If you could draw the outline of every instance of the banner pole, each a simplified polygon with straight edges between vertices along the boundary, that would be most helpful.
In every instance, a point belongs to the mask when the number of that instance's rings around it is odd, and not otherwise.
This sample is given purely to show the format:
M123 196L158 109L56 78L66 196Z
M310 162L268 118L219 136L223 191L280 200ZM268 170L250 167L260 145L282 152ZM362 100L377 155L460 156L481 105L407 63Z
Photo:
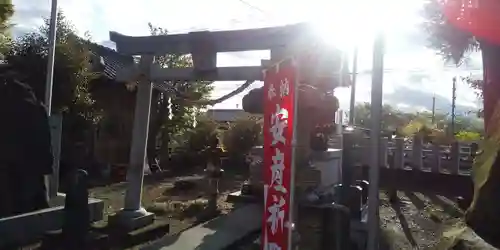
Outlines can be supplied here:
M294 109L293 116L292 131L292 138L291 143L292 151L291 149L292 155L291 168L290 194L289 219L288 229L289 233L288 244L288 250L293 250L293 233L295 225L294 219L296 219L296 216L294 216L296 204L295 203L295 188L296 166L297 162L296 158L297 142L297 126L298 118L297 120L298 108L299 84L300 80L300 76L299 71L300 65L296 59L297 58L292 57L291 62L295 70L294 93L293 107Z

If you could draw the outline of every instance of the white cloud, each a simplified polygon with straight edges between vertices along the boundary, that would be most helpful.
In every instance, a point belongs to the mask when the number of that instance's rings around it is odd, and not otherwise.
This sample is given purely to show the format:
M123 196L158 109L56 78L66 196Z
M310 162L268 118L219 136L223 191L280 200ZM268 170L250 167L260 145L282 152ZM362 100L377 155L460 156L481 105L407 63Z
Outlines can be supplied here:
M337 0L328 4L321 0L311 0L307 2L279 0L270 1L258 0L246 0L251 6L235 0L216 0L212 1L200 0L171 1L151 0L136 1L128 0L108 0L104 1L94 0L81 1L73 0L59 0L60 7L82 35L86 31L90 32L95 41L109 46L109 30L129 35L149 35L147 23L152 22L155 26L168 28L172 34L194 30L214 30L259 27L304 21L312 18L320 20L341 14L341 8L336 8ZM419 18L418 13L421 2L417 0L407 1L385 0L392 4L397 11L393 11L399 21L387 23L384 86L384 94L389 95L403 88L410 91L407 95L412 95L411 90L440 95L451 101L451 77L468 74L464 69L474 69L474 74L480 74L481 60L477 53L472 56L467 64L460 69L445 65L440 57L433 51L425 48L425 35L418 27ZM27 1L23 0L14 0L16 14L13 21L16 25L15 35L34 29L43 23L43 18L49 16L50 0ZM372 60L372 46L371 37L358 38L359 50L359 72L356 100L369 101L370 97L371 75L365 73L370 71ZM218 58L218 66L226 66L260 65L260 60L270 57L268 52L246 52L244 53L220 54ZM474 94L465 84L459 84L457 91L457 103L467 106L478 105ZM228 82L226 83L217 83L213 97L223 96L243 82ZM348 108L350 89L337 89L336 94L339 98L342 108ZM359 37L370 31L361 28L371 20L357 20L360 29L349 31ZM234 107L241 102L242 94L215 107ZM358 8L366 5L359 5L363 0L357 0ZM403 107L405 103L392 103ZM252 86L261 86L262 83L257 83ZM347 24L341 22L342 27ZM333 37L343 37L339 35Z

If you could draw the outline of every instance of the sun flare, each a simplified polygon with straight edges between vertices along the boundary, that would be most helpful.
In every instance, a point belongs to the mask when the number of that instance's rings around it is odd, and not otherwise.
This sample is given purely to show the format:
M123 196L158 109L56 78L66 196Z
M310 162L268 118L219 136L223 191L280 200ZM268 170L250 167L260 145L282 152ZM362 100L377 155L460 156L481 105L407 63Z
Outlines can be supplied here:
M397 0L383 0L379 1L367 0L352 0L346 1L338 0L334 0L329 3L323 2L324 5L308 13L307 19L320 36L330 43L343 50L350 50L355 46L359 46L365 44L372 44L375 34L379 32L390 32L394 27L400 16L395 16L391 13L397 13L400 9L405 7Z

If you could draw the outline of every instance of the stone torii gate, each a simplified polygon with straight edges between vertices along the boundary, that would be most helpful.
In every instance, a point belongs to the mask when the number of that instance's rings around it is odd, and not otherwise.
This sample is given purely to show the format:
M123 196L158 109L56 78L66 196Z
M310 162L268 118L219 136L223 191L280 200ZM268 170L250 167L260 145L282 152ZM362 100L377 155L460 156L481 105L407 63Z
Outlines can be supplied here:
M263 80L262 69L271 63L280 61L289 53L300 48L311 46L312 41L317 41L317 37L307 23L286 26L255 29L211 32L205 31L182 34L155 36L134 37L122 35L115 32L110 32L110 40L116 43L116 48L119 53L132 56L141 55L140 61L135 67L117 73L118 78L127 81L137 81L138 84L129 168L127 172L127 187L124 208L113 217L113 221L132 230L141 227L153 222L153 215L145 210L141 205L141 197L143 184L144 170L147 158L146 151L150 113L151 94L154 87L160 87L166 81L254 81ZM230 67L217 67L217 52L230 52L251 51L253 50L271 50L271 62L263 59L262 66ZM154 62L155 56L162 56L166 54L192 54L194 68L163 68ZM309 140L298 138L298 143L308 148Z

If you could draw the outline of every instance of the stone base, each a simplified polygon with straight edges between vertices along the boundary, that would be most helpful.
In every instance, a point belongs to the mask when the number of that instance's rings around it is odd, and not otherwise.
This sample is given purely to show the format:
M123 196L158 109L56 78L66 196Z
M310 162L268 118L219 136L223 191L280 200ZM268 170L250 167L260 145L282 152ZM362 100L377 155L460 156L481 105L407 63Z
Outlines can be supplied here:
M147 211L143 208L139 208L141 209L131 211L129 210L121 210L114 215L110 216L108 222L110 226L114 227L119 228L128 232L136 230L142 228L151 224L154 222L154 214Z
M45 232L61 229L64 219L64 207L65 195L59 192L58 195L54 197L50 200L50 208L40 210L32 212L4 218L0 218L0 249L4 249L3 246L26 244L43 236ZM90 214L90 222L95 222L103 219L103 213L104 205L103 201L97 199L89 198L88 201L88 206Z
M258 203L264 201L261 198L253 195L247 195L241 194L241 191L238 191L228 194L226 201L236 203Z
M141 250L186 250L190 249L205 250L230 249L237 249L236 245L241 246L241 242L247 237L259 232L261 227L263 210L261 206L256 204L250 204L236 209L225 215L195 226L179 233L180 234L166 236L152 244L146 246Z
M295 224L297 233L300 237L299 245L299 249L321 250L322 239L324 232L322 232L322 219L320 210L314 206L299 206L298 214L298 219Z

